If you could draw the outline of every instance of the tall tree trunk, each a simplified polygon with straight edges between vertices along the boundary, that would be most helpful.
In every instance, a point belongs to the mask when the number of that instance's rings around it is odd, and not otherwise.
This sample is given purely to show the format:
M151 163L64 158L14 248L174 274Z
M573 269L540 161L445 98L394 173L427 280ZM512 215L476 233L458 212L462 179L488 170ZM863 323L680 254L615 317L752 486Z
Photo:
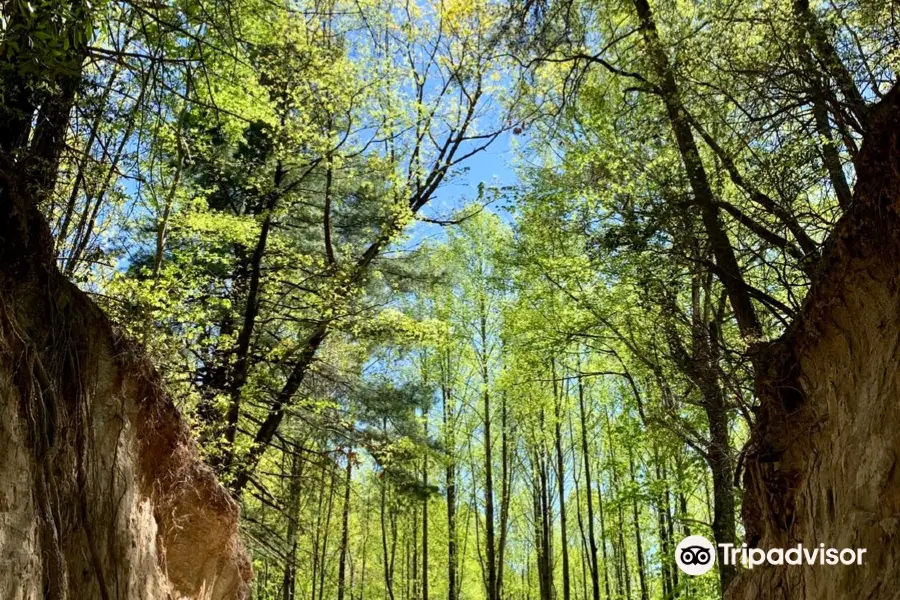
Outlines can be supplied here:
M273 189L266 200L263 212L263 217L258 238L249 262L249 285L245 302L243 319L234 350L234 364L230 375L229 404L226 412L224 433L225 441L222 468L226 470L231 468L234 458L234 447L240 414L242 392L249 376L251 343L261 303L262 291L262 266L271 230L278 198L281 193L280 187L284 176L284 169L279 159L275 169L273 184Z
M563 600L570 600L570 586L568 540L567 530L566 507L564 458L562 445L561 424L562 419L560 405L561 401L556 374L555 361L551 360L551 372L553 380L555 441L557 476L558 483L561 541L562 570L563 590Z
M733 544L736 538L734 484L734 476L729 435L729 420L723 397L720 390L711 397L706 397L706 411L710 429L710 442L707 455L713 481L713 535L717 544ZM718 564L721 588L724 593L737 573L735 564L726 565L720 552Z
M677 518L682 524L682 533L684 537L689 537L692 533L688 519L688 507L687 498L683 491L679 489L677 496L678 503L677 507L673 506L671 511L667 511L668 515L668 527L669 537L673 544L673 549L675 544L674 522ZM678 483L684 481L683 469L684 467L680 454L676 455L676 470ZM673 587L677 589L679 580L679 569L672 568ZM667 509L669 508L669 487L667 482L666 497ZM665 475L665 462L662 467Z
M712 475L714 500L712 525L713 533L717 546L720 587L723 594L736 574L736 566L724 560L725 549L719 545L734 543L736 534L735 519L735 494L733 482L734 475L730 439L730 420L729 409L720 382L720 359L719 324L715 318L706 324L701 301L704 292L709 297L709 278L696 270L691 277L692 307L690 316L692 349L690 355L681 347L673 332L669 334L672 346L677 348L677 361L680 368L698 388L702 397L702 406L706 412L709 433L704 455ZM700 252L695 247L694 254L699 257Z
M349 531L350 503L352 476L352 468L354 457L353 450L349 448L345 451L347 463L345 470L345 479L342 521L342 531L339 564L338 581L337 600L344 600L346 583L346 568L349 544Z
M589 560L592 588L592 600L600 600L599 570L596 537L594 523L593 487L591 475L586 411L584 393L583 377L579 374L577 381L578 387L582 458L584 466L585 482L587 493L587 513L589 548Z
M491 396L489 388L487 319L487 310L482 297L479 308L479 326L480 348L479 357L481 374L484 441L484 454L485 488L484 496L485 508L485 549L487 573L486 592L488 600L500 600L497 596L497 573L494 504L493 457L492 447L491 414Z
M540 457L541 507L542 529L544 556L544 571L546 600L555 598L553 570L553 550L552 546L553 534L552 529L553 525L550 483L549 478L549 457L543 437L544 425L544 413L542 408L541 413L541 434Z
M617 524L618 552L622 567L622 579L624 582L626 597L631 598L631 580L627 549L625 542L624 532L625 522L623 504L621 501L621 487L619 483L618 467L615 450L615 445L611 439L609 444L610 456L610 467L612 478L613 492L617 500L616 504L617 510ZM611 427L608 413L604 411L604 415L607 431L611 431Z
M428 474L428 457L427 454L423 457L423 484L426 491L426 494L422 504L422 563L421 586L421 596L422 600L429 600L429 550L428 546L429 540L429 500L428 487L429 483ZM426 411L423 424L426 438L428 437L428 416Z
M573 479L576 514L576 521L578 526L579 536L581 543L581 550L579 553L581 572L582 600L588 600L590 594L588 588L589 583L588 570L588 544L582 507L580 477L576 471L573 475ZM573 448L575 447L574 430L570 419L569 425L570 443Z
M663 100L691 189L714 256L719 278L728 295L742 337L753 343L761 338L762 328L733 248L721 219L721 215L682 103L680 91L673 71L657 30L652 10L647 0L633 0L641 26L641 30L656 77L660 96Z
M317 587L319 576L320 562L319 564L322 524L324 513L323 509L325 502L326 487L325 483L326 477L326 467L323 463L321 470L321 476L319 482L319 490L317 504L316 519L315 530L311 539L312 545L311 593L310 600L317 600Z
M294 600L296 585L296 569L298 542L298 530L299 507L301 488L301 480L303 469L303 463L298 452L294 451L291 455L291 462L289 490L287 506L289 510L286 539L291 548L285 565L282 586L281 596L282 600Z
M452 406L452 394L449 382L450 358L448 350L442 360L441 386L444 437L447 455L445 469L446 502L447 508L447 546L448 562L447 569L448 600L458 600L457 581L457 552L456 485L456 466L455 461L456 451L455 428Z
M645 560L642 541L637 494L638 484L635 469L632 451L629 446L629 470L633 487L635 492L632 496L632 508L635 531L636 554L641 594L641 600L649 600L649 595L646 577Z
M371 505L367 496L365 504L365 511L363 523L363 538L361 544L360 555L362 556L359 581L360 580L358 600L365 600L366 582L368 573L367 568L368 548L369 544L370 528Z
M532 506L534 530L535 562L537 573L539 596L540 600L544 600L545 594L544 590L543 561L543 544L542 521L540 494L540 482L539 469L536 452L532 458Z
M547 489L546 480L546 472L541 450L535 449L533 459L533 505L535 532L536 562L540 600L551 600L552 596L549 551L547 528L548 524L546 494Z
M660 558L661 576L664 598L671 598L674 593L675 585L672 580L671 562L673 555L668 519L670 515L669 510L668 491L661 458L658 449L654 445L654 465L657 484L663 484L667 487L661 487L655 499L657 518L658 533L660 541Z
M407 523L407 530L409 520L412 520L412 536L404 535L404 570L403 575L404 587L403 600L416 600L418 577L418 522L417 515L413 511L410 518L404 519Z
M598 513L600 524L600 534L599 538L602 551L603 574L605 594L606 599L608 600L612 597L608 569L608 554L606 541L607 537L607 531L602 488L603 482L602 471L601 469L597 485L597 501Z
M327 553L331 521L333 513L335 489L336 489L335 475L336 471L335 465L329 462L328 466L330 473L328 498L324 526L324 530L321 543L321 556L319 562L320 567L319 572L319 600L324 600L324 592L325 578L327 567Z
M394 600L393 573L393 558L388 549L388 533L386 497L386 490L388 483L384 478L384 475L382 471L382 477L380 495L380 516L382 547L383 569L385 588L387 595L390 600ZM395 538L392 543L396 542Z
M506 560L506 551L509 523L512 478L510 456L509 429L509 415L506 393L501 396L501 500L499 530L497 586L497 596L499 600L503 598L503 584Z
M701 391L709 429L709 443L706 449L706 459L712 475L713 485L713 535L717 544L733 544L736 538L735 511L734 472L730 439L730 419L727 403L719 380L718 367L718 325L714 322L707 327L695 316L695 359L689 369L690 375ZM722 593L726 590L737 573L735 564L725 564L723 549L719 554L718 566Z

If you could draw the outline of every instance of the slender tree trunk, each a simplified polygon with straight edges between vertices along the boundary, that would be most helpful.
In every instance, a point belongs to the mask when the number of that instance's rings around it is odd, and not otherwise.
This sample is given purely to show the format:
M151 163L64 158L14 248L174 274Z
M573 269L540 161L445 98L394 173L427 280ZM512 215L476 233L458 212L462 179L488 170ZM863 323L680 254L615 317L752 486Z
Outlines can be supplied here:
M325 499L326 488L325 483L326 477L326 468L323 464L319 484L319 492L317 504L316 520L315 531L312 537L312 558L311 581L311 593L310 600L317 600L317 591L318 575L320 567L319 560L320 552L322 523L324 514L323 509L325 503Z
M331 521L333 513L335 489L336 489L335 474L336 470L334 465L329 462L328 466L331 473L330 478L324 533L322 537L319 576L319 600L324 600L324 592L325 578L327 563L327 553Z
M404 569L403 573L404 589L403 596L404 600L416 600L418 571L418 556L417 551L418 539L418 523L417 516L414 512L411 516L412 524L412 536L404 535ZM404 519L407 523L406 529L408 530L408 523L410 518ZM409 555L412 551L412 557ZM409 574L412 570L412 576Z
M713 534L717 544L734 543L736 536L734 488L733 489L734 472L732 462L729 434L729 420L721 390L706 399L706 409L710 430L710 443L708 449L708 459L713 481ZM725 565L720 552L718 563L721 587L723 594L737 574L735 565Z
M615 451L615 445L611 440L609 445L610 455L610 467L612 476L613 492L617 500L616 504L617 508L617 534L619 550L619 556L622 566L622 578L624 582L626 596L631 599L631 587L630 570L628 561L627 548L625 544L624 532L625 522L623 507L621 500L621 488L619 484L618 466ZM611 431L610 421L608 413L604 412L607 431Z
M261 303L262 291L262 266L274 217L273 213L276 207L284 174L284 169L279 160L274 171L273 189L269 194L263 210L263 219L257 241L250 259L249 285L244 310L243 319L236 343L234 354L234 366L231 370L228 409L225 416L225 441L223 469L230 469L234 459L234 447L240 414L242 391L250 373L250 352L252 338Z
M537 570L537 574L539 593L539 599L544 600L543 553L543 544L542 521L540 496L539 469L537 461L537 454L535 453L532 459L533 464L532 469L532 504L534 531L535 559L535 565Z
M362 557L360 569L360 580L358 600L365 600L365 593L367 577L367 563L370 529L371 505L367 496L363 528L363 538L360 553Z
M394 589L396 580L395 573L396 555L398 540L399 538L397 524L397 515L398 511L396 506L391 506L389 512L389 520L391 541L389 565L390 578L392 583L392 589Z
M535 534L536 562L539 592L540 600L551 600L549 564L548 555L549 550L547 541L546 528L547 524L545 495L546 491L546 478L540 450L535 450L533 458L533 505Z
M501 396L501 498L498 551L497 596L499 600L503 599L503 586L506 558L506 552L511 493L512 476L511 471L509 433L509 419L506 393Z
M649 600L649 595L646 577L645 560L643 553L643 547L641 533L637 495L636 491L632 497L632 508L635 531L636 553L640 587L641 593L641 600ZM631 479L634 489L637 490L637 482L633 457L631 449L629 446L629 468Z
M577 381L578 387L582 458L584 465L585 481L587 493L587 514L589 546L589 559L592 588L592 600L600 600L599 570L597 550L597 545L594 522L593 486L591 476L590 459L588 444L587 418L585 404L583 379L579 373Z
M614 569L615 582L616 598L622 598L625 593L623 570L622 566L623 562L621 554L622 550L617 538L613 538L611 541Z
M428 458L427 454L423 458L423 482L426 492L422 507L422 565L421 588L421 596L422 600L429 600L429 509L429 502L428 487L429 483L428 472ZM427 439L428 434L428 416L426 411L423 425Z
M342 522L342 532L339 563L337 600L344 600L346 584L346 568L349 544L349 533L350 501L352 477L352 468L354 457L352 450L348 448L345 453L347 462L345 473L345 483Z
M670 511L670 491L667 479L666 494L665 499L667 511L668 529L668 534L672 543L673 553L676 543L674 524L676 518L681 519L683 536L687 537L691 535L691 530L687 520L688 516L688 512L687 499L683 492L679 490L678 497L680 504L680 508L672 506ZM676 455L676 461L677 480L679 484L684 480L681 460L680 455ZM672 572L673 588L677 589L679 581L679 569L673 565ZM663 475L666 476L666 462L663 460Z
M623 576L626 597L631 598L632 590L631 583L632 585L630 567L628 557L628 550L625 542L624 531L625 525L624 508L620 502L618 505L618 541L620 557L622 562ZM619 495L617 490L617 496Z
M657 30L652 10L647 0L633 0L656 77L660 95L663 100L688 179L714 256L719 278L727 292L741 335L752 342L759 339L762 333L762 328L733 248L722 222L720 212L683 106L679 88Z
M487 317L487 311L483 298L480 302L480 321L479 325L480 345L480 363L482 382L482 401L484 437L485 502L485 549L487 572L487 600L500 600L497 596L497 573L494 504L493 458L492 445L491 416L491 395L489 391Z
M598 513L600 524L600 534L599 539L602 551L603 573L605 596L607 600L612 597L608 570L608 554L606 541L607 537L607 532L604 507L602 487L603 481L601 469L600 477L597 483L597 501Z
M559 498L562 568L563 594L563 600L570 600L571 593L570 587L569 560L566 507L564 458L562 445L561 424L562 419L560 405L561 401L556 374L555 361L551 360L551 374L553 379L555 439L556 461Z
M571 412L567 412L569 441L570 446L573 450L573 480L576 514L580 543L580 550L579 554L581 570L581 579L582 591L581 600L589 600L591 596L588 572L593 567L589 567L589 547L585 525L582 503L582 493L580 481L584 468L583 462L579 473L576 469L578 461L575 450L578 446L576 442L574 423Z
M543 570L544 584L543 591L546 595L543 600L550 600L554 597L553 580L552 525L548 464L549 458L542 442L540 464L541 468L540 477L542 533L543 561L544 561Z
M658 533L660 541L660 558L661 576L664 598L672 598L674 591L671 568L672 548L672 541L669 536L668 519L669 513L668 490L662 487L655 499L657 518ZM654 464L657 483L662 485L665 481L659 451L654 446Z
M291 453L291 464L288 500L288 519L286 540L291 549L285 565L281 596L282 600L294 600L296 584L296 569L298 542L298 530L299 507L301 488L301 480L303 463L297 451Z
M455 462L456 450L452 404L452 393L449 383L450 357L447 350L442 365L442 385L441 389L444 435L447 457L445 471L447 518L448 590L448 600L458 600L457 583L457 530L456 507L456 466Z
M387 481L382 479L381 483L380 498L380 517L384 576L385 588L387 595L390 600L394 600L393 577L392 569L393 561L390 557L388 547L388 537L386 509L386 495Z

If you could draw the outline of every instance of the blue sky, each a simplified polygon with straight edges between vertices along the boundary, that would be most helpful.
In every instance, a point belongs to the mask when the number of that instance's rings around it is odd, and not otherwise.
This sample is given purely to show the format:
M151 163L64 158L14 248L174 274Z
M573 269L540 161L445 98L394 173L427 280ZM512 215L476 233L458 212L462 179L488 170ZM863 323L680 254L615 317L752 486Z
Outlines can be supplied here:
M462 166L468 169L440 187L433 200L423 208L422 214L429 218L446 218L466 204L476 199L478 184L483 183L487 186L511 186L517 184L519 180L513 165L518 150L512 134L507 130L485 150L468 159ZM425 224L420 231L414 232L413 237L414 241L420 241L425 237L441 236L441 228ZM492 207L496 213L498 205Z

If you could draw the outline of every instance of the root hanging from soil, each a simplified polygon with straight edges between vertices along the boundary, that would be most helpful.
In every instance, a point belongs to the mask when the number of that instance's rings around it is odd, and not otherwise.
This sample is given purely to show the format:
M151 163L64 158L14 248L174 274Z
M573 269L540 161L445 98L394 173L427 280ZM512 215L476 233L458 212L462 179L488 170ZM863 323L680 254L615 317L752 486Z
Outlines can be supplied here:
M56 600L91 600L171 598L241 599L249 595L250 560L238 537L239 508L200 459L192 438L153 368L135 347L115 332L99 309L51 266L21 262L0 265L0 403L9 439L0 439L0 455L7 470L0 479L0 499L22 497L8 514L0 512L0 524L21 523L21 539L0 535L0 553L11 558L9 572L0 574L0 596Z

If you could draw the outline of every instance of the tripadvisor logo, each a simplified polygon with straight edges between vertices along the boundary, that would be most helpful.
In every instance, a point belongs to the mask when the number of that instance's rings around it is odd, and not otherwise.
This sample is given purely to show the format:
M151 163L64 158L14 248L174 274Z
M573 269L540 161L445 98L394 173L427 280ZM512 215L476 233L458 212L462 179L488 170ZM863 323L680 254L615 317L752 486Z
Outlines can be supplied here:
M692 535L685 538L677 545L675 555L676 562L679 568L685 573L689 575L696 576L702 575L711 570L714 564L716 555L715 548L712 543L703 536L696 535Z
M749 569L766 564L779 566L786 565L862 565L866 549L842 548L844 549L826 548L823 543L810 549L800 544L790 548L773 548L766 551L760 548L748 548L746 544L739 546L732 544L719 544L724 565L735 565L739 562ZM693 535L685 538L677 545L675 557L677 565L684 573L694 576L703 575L712 569L716 558L716 547L703 536Z

